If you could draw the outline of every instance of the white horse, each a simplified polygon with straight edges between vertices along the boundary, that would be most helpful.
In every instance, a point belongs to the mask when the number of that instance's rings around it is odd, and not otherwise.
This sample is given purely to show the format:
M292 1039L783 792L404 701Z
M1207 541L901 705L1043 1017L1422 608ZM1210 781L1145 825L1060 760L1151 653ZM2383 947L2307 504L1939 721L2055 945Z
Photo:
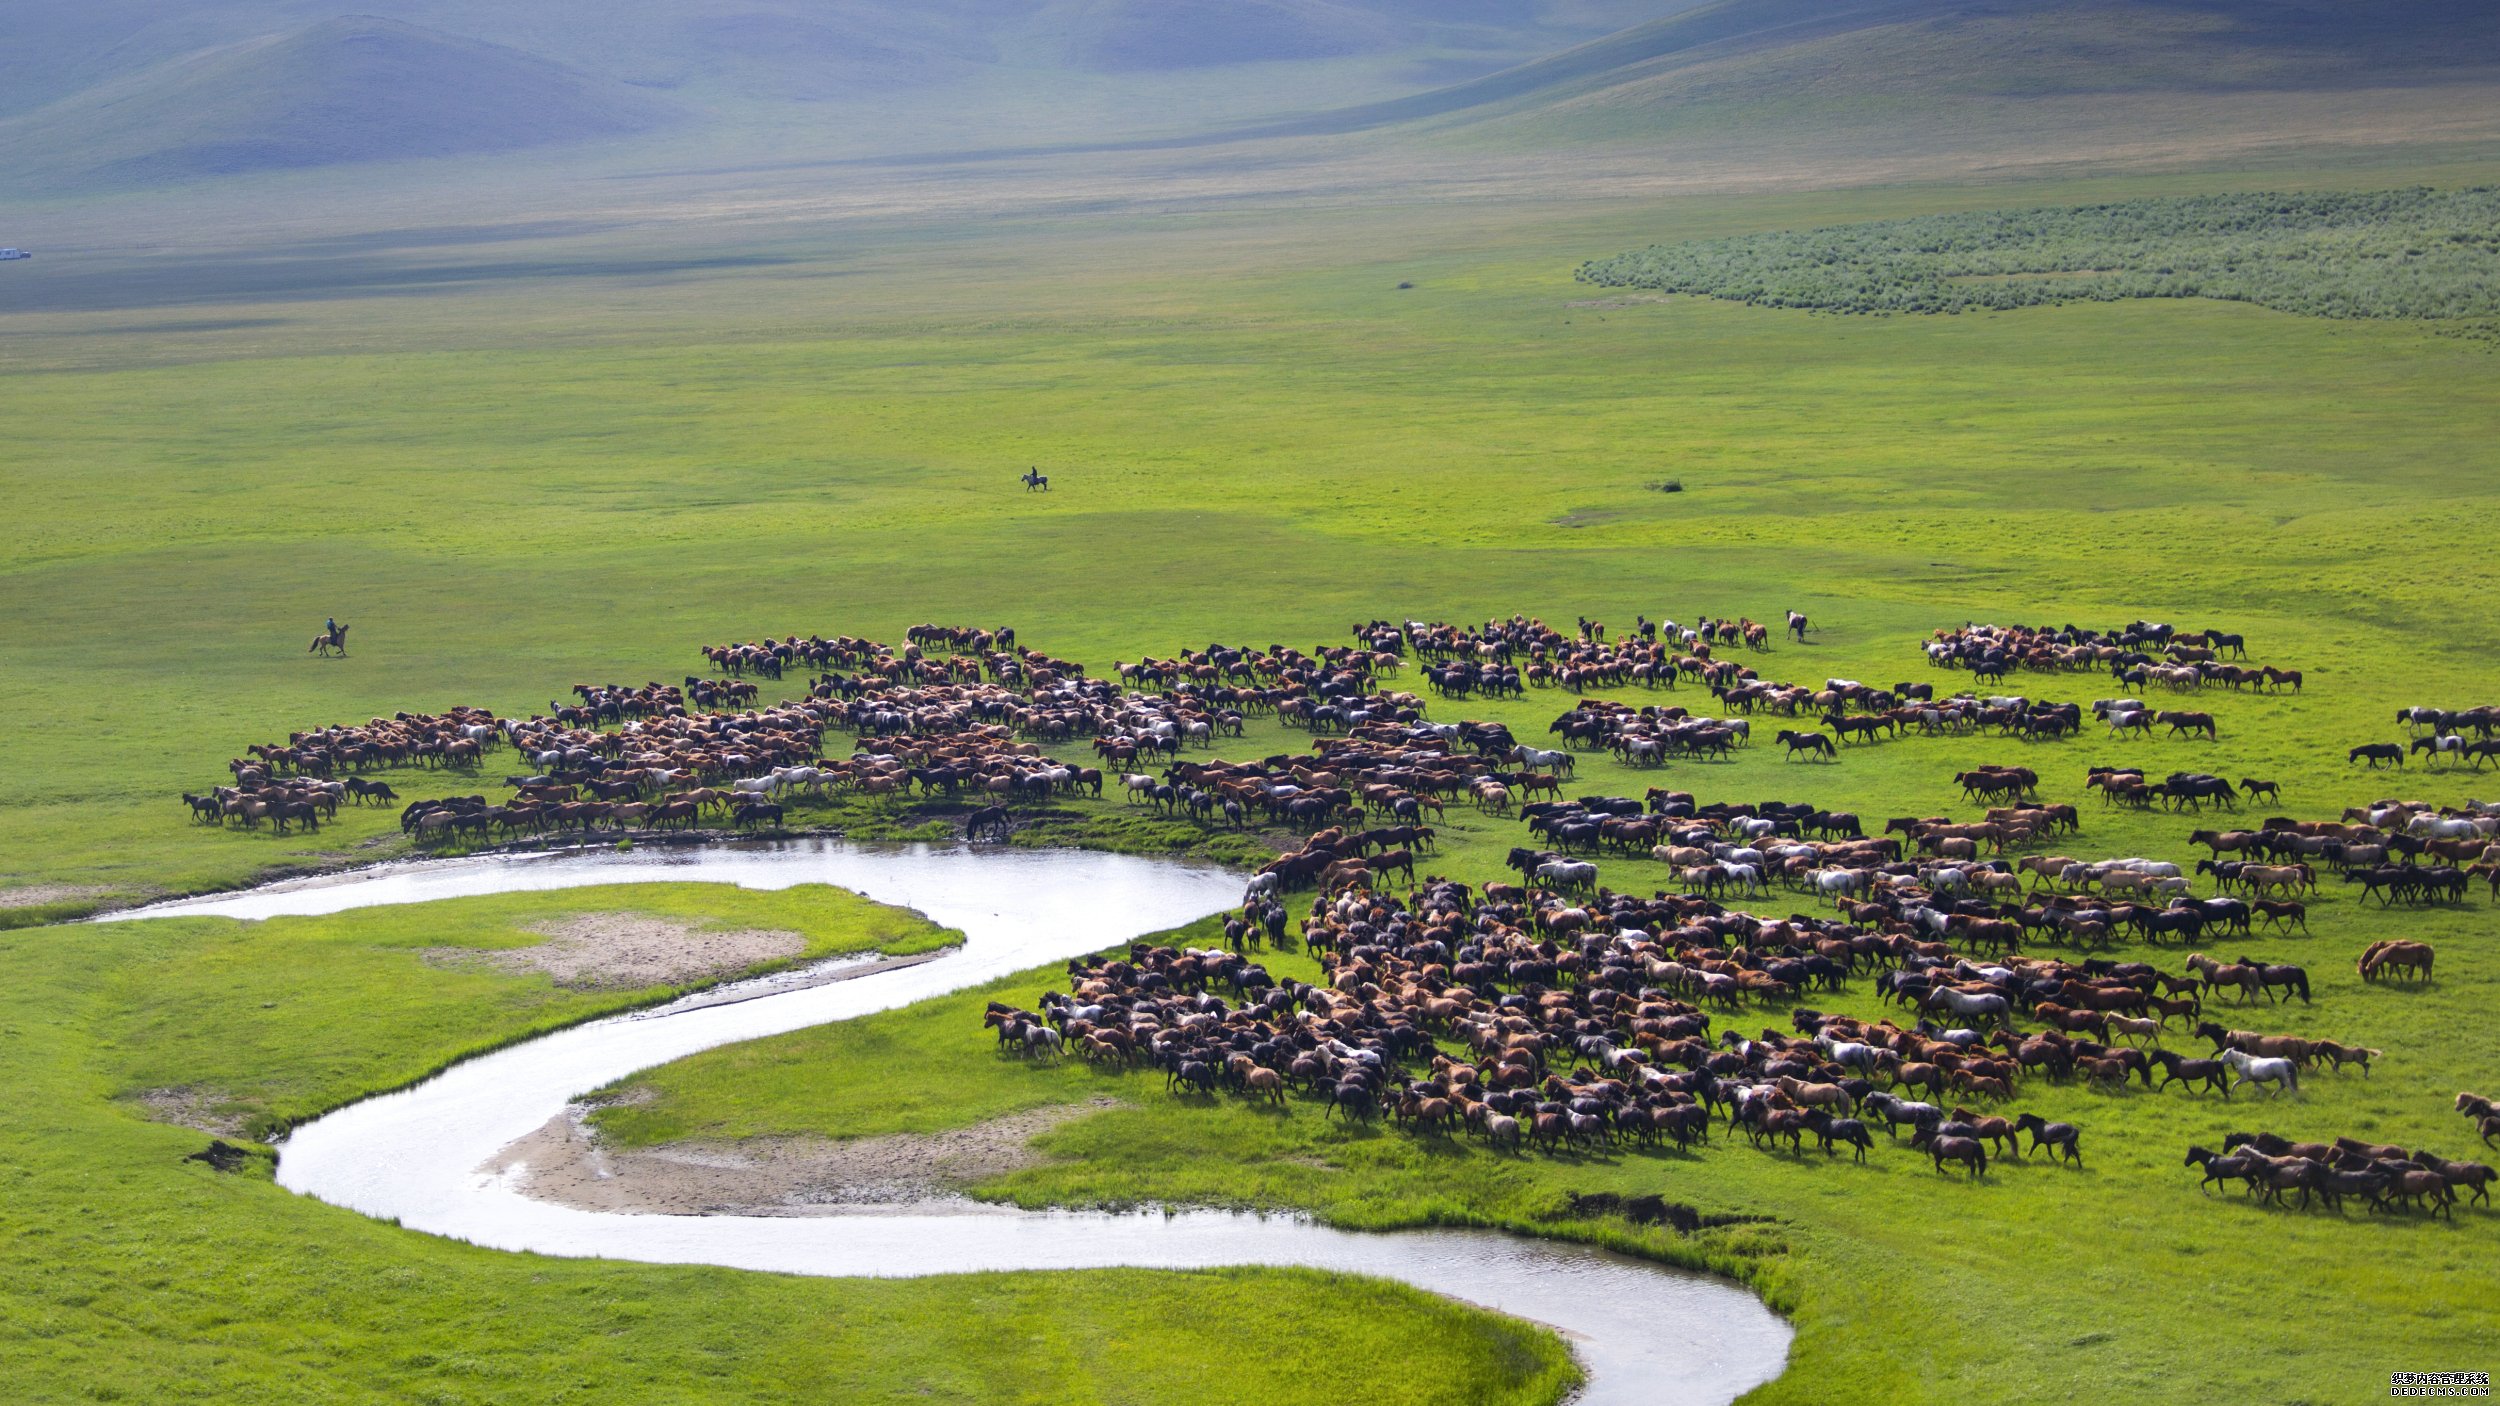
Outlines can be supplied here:
M1823 1047L1826 1058L1835 1064L1870 1072L1879 1067L1883 1054L1875 1046L1862 1042L1839 1040L1829 1036L1817 1035L1817 1043Z
M1864 887L1867 877L1865 871L1843 868L1828 868L1812 871L1810 877L1817 892L1825 898L1835 902L1855 895Z
M1961 1019L1984 1019L2002 1023L2010 1023L2010 1004L2004 996L1992 993L1969 993L1950 987L1937 987L1930 994L1928 1003L1944 1007Z
M1538 881L1562 888L1594 888L1598 872L1597 864L1585 861L1553 860L1537 866L1533 875Z
M776 769L770 778L775 790L785 790L796 787L804 787L813 793L821 793L824 776L821 770L812 766L789 766Z
M2287 1058L2254 1056L2237 1049L2225 1049L2220 1057L2237 1075L2232 1087L2236 1089L2250 1083L2274 1085L2273 1096L2278 1096L2285 1088L2298 1092L2298 1068L2294 1061Z
M2482 833L2474 821L2461 818L2443 818L2427 812L2414 817L2405 827L2407 832L2422 838L2438 840L2470 839Z
M1512 754L1513 759L1529 770L1549 770L1558 775L1569 774L1574 770L1575 760L1571 754L1561 751L1535 749L1523 745L1515 748Z

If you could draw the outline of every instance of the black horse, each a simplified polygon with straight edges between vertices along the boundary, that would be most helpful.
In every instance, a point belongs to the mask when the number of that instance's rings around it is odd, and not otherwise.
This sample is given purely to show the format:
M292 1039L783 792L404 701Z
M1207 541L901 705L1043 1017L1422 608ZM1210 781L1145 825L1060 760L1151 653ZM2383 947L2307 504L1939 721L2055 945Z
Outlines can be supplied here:
M1027 474L1021 476L1019 481L1023 483L1028 491L1048 491L1049 481L1047 476L1040 474L1037 466L1028 470Z
M1802 752L1811 756L1819 756L1836 759L1836 753L1832 739L1821 734L1786 730L1777 733L1777 740L1787 748L1785 756L1792 759Z

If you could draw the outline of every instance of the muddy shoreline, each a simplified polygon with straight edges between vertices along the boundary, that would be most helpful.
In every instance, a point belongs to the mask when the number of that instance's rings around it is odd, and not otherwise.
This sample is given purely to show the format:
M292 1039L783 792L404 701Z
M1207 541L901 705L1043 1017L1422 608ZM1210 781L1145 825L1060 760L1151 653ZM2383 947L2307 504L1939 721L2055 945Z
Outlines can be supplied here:
M594 1108L577 1102L538 1129L504 1148L479 1169L532 1198L582 1210L631 1214L777 1216L846 1214L879 1207L912 1207L924 1213L933 1202L962 1201L969 1186L1044 1161L1030 1140L1051 1128L1117 1105L1114 1099L1098 1098L1082 1104L1045 1107L943 1132L841 1139L807 1136L673 1142L645 1148L613 1148L603 1144L587 1121Z

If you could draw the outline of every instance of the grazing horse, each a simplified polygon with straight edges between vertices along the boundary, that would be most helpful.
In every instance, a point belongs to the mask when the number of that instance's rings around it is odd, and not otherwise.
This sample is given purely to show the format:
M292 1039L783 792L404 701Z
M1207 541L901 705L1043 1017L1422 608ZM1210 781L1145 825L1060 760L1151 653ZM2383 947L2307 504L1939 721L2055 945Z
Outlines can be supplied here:
M2372 943L2364 952L2358 961L2358 974L2366 981L2376 981L2382 974L2392 976L2401 973L2427 982L2431 977L2435 954L2430 944L2411 940L2386 939Z
M1787 630L1798 643L1803 643L1809 627L1808 616L1804 613L1790 610L1786 612Z
M339 625L313 636L307 652L327 657L334 653L343 657L346 652L346 637L349 626Z
M1019 479L1029 492L1036 491L1049 491L1049 478L1039 473L1037 465Z

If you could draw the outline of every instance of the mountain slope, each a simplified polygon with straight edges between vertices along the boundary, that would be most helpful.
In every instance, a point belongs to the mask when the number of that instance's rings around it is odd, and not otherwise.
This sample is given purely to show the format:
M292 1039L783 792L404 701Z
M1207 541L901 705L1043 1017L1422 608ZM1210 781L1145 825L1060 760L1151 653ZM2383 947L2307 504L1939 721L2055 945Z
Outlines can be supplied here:
M1895 115L1955 99L2020 99L2062 94L2282 92L2491 83L2500 78L2500 8L2480 0L2384 0L2364 7L2339 0L1721 0L1466 83L1305 119L1296 131L1347 131L1427 119L1610 130L1624 134L1676 125L1704 110L1721 117L1756 112L1775 117L1881 99Z
M1334 57L1385 50L1405 40L1408 27L1357 7L1320 0L1091 0L1072 16L1066 54L1075 66L1096 71L1170 70Z
M0 125L0 168L58 183L126 185L332 164L489 152L620 135L656 126L670 114L656 99L509 48L374 17L347 17L199 53L107 82Z

